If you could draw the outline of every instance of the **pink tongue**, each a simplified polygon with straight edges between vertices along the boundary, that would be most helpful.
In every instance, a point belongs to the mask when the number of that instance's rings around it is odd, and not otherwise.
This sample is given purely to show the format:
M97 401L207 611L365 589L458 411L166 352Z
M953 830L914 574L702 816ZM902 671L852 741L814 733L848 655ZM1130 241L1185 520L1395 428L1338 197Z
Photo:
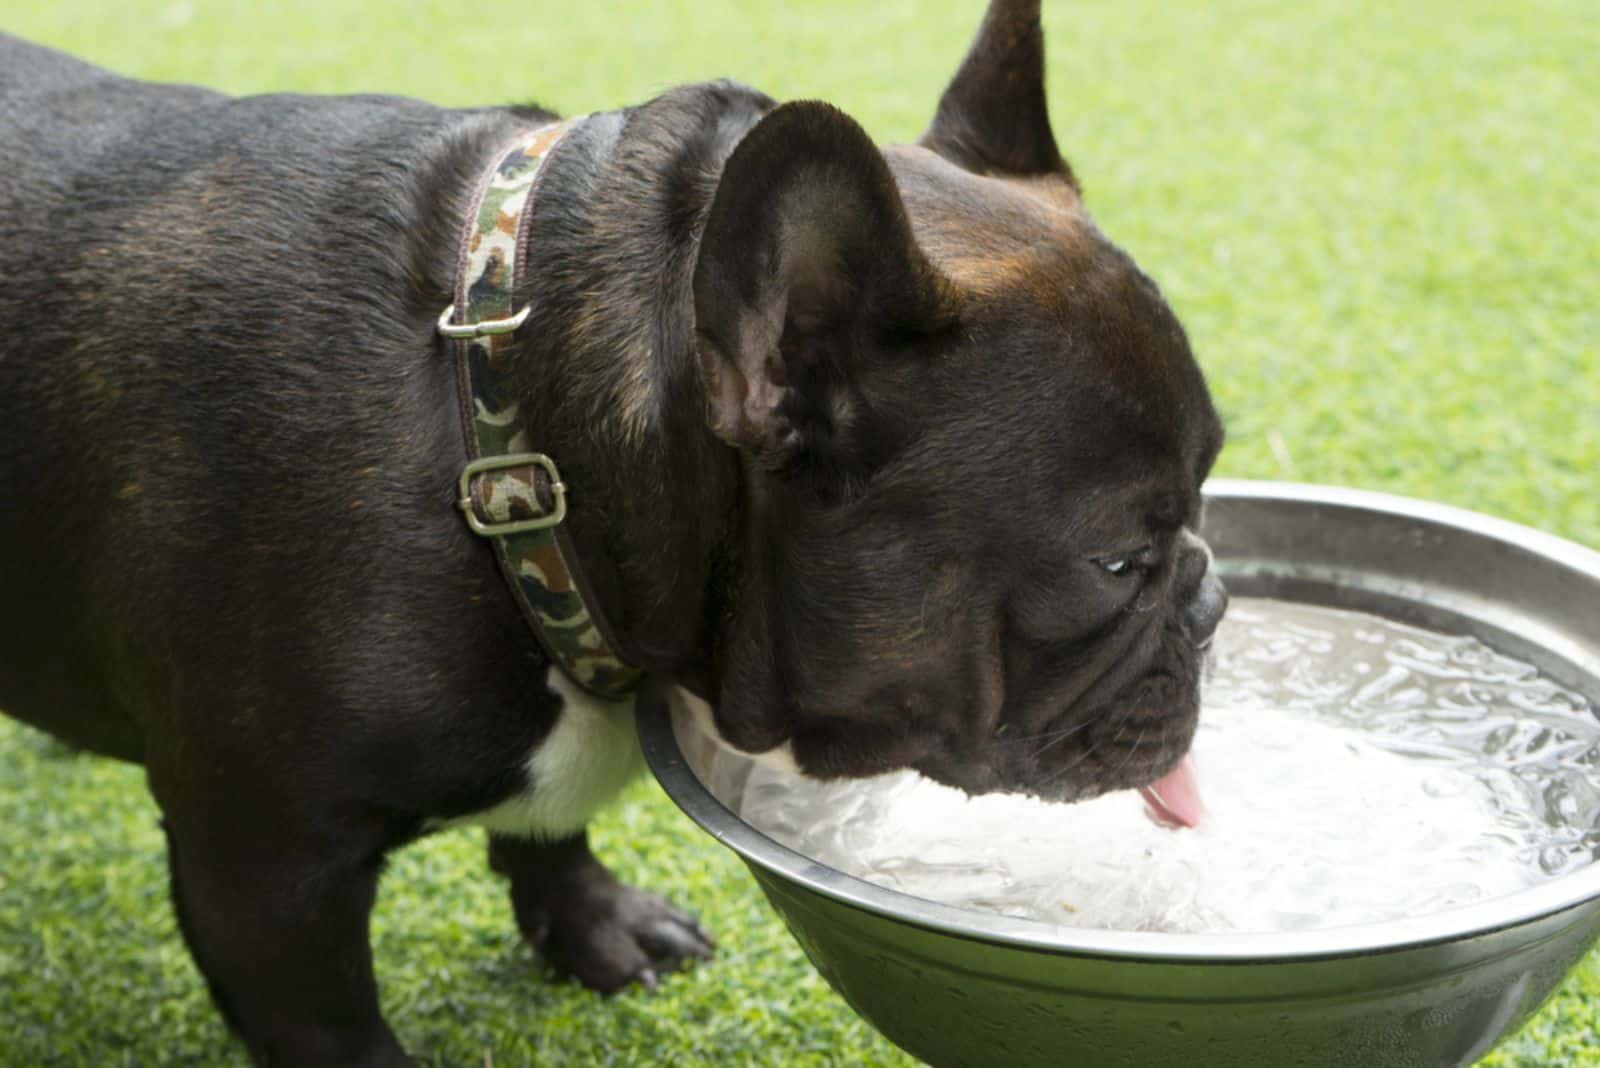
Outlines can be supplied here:
M1205 811L1200 795L1192 757L1186 754L1176 767L1164 777L1139 791L1146 804L1146 814L1159 825L1175 829L1197 826Z

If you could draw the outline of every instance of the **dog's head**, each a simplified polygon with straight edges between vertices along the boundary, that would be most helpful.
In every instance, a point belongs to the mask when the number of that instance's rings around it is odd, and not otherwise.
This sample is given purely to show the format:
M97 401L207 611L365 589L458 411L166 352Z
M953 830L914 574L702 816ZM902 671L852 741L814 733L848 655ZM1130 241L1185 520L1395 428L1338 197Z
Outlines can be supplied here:
M1154 284L1091 224L1046 118L1038 4L996 0L920 144L879 151L855 122L827 105L802 102L775 108L741 142L726 164L703 236L695 278L697 338L713 431L742 451L745 495L738 588L718 639L717 729L738 748L760 752L788 742L801 769L817 777L860 776L908 766L972 792L1009 788L1065 800L1152 782L1188 751L1198 716L1198 660L1226 602L1196 527L1202 482L1221 445L1221 428L1182 329Z

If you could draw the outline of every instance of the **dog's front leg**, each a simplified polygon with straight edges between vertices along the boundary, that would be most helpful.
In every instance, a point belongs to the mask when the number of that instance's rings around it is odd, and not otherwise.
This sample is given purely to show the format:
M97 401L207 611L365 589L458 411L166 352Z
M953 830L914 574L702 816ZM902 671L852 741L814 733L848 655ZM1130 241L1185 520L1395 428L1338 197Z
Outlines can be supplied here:
M653 894L620 883L591 853L584 832L573 837L553 842L490 835L489 866L511 879L511 898L518 925L527 941L555 967L569 974L585 986L604 993L612 993L635 981L650 988L661 973L678 969L691 959L710 957L713 942L692 917Z
M166 821L173 899L182 932L220 1010L258 1065L333 1068L408 1068L413 1065L380 1015L367 927L381 863L378 853L366 857L340 856L287 837L255 837L227 824L169 814Z

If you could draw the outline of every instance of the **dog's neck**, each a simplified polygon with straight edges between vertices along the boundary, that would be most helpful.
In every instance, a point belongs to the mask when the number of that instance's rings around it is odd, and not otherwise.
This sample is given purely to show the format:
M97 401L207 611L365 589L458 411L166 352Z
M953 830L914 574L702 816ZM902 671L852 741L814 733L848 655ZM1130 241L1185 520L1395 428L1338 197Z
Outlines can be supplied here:
M693 277L700 234L724 160L773 101L746 88L721 83L677 89L638 108L595 115L571 132L549 160L534 202L522 295L533 309L514 360L531 447L555 456L570 491L569 529L607 617L646 671L706 692L715 677L712 646L727 589L736 580L741 478L739 455L711 434L694 348Z

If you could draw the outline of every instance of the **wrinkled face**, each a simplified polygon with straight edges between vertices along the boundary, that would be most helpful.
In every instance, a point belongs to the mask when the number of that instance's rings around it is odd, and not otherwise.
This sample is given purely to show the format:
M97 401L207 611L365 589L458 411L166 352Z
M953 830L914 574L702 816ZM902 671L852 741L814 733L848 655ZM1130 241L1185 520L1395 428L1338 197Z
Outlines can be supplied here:
M717 728L730 743L755 753L788 743L801 769L817 777L864 776L907 766L972 793L1006 788L1064 800L1153 783L1187 752L1197 723L1200 655L1227 603L1198 536L1200 487L1222 444L1222 430L1182 330L1153 283L1094 228L1052 140L1020 36L1039 34L1026 5L997 1L921 146L878 151L849 120L820 104L783 105L760 123L730 157L709 216L696 281L697 338L713 431L742 450L745 497L737 592L718 639Z
M1150 783L1187 752L1197 722L1199 653L1222 608L1204 544L1195 536L1202 482L1221 444L1221 429L1181 329L1152 283L1078 216L1058 221L1081 229L1069 254L1058 248L1008 264L945 263L956 281L989 272L985 294L968 289L959 328L939 336L867 382L851 402L889 438L889 457L841 493L776 482L755 496L753 516L767 563L756 598L765 610L746 621L770 632L773 692L756 699L779 701L795 760L813 776L863 775L906 765L971 792L1008 788L1066 800ZM736 715L744 701L725 698L721 707Z

